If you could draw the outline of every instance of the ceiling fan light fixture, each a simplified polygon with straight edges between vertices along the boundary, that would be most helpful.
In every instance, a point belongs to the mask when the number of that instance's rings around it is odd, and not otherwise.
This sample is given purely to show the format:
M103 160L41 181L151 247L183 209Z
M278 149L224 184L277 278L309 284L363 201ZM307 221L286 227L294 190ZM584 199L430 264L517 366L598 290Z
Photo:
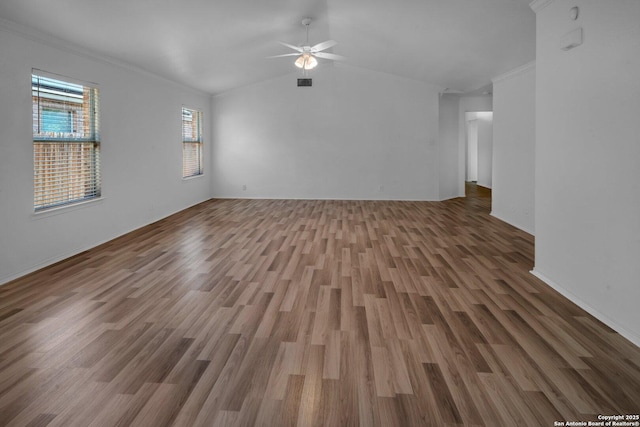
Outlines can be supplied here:
M295 62L296 67L306 70L310 70L316 67L318 63L317 59L312 55L308 53L304 53L298 57Z

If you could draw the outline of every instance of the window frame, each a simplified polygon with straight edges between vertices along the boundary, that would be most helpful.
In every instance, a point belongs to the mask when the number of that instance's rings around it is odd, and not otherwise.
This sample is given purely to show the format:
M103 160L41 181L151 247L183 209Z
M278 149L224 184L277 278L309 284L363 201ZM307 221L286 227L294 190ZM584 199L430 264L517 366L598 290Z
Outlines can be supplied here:
M186 180L199 177L204 175L204 152L203 127L203 119L204 113L200 110L182 105L181 110L181 135L182 157L182 179ZM191 121L196 123L196 129L190 132L193 137L189 138L186 135L185 128L186 124L185 115L187 111L192 119ZM193 168L190 159L187 155L189 146L190 149L196 149L197 166Z
M34 68L31 72L32 112L33 175L33 212L38 214L102 199L100 152L101 148L99 128L99 88L97 84L83 81ZM51 123L43 124L45 111L54 111L67 112L71 127L64 130L43 129Z

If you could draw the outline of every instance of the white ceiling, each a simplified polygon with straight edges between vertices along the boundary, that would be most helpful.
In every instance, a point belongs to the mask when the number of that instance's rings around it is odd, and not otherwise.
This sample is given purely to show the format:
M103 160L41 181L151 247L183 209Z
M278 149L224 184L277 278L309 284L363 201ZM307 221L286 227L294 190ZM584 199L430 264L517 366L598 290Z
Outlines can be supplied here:
M313 18L310 28L310 44L330 39L340 43L328 51L348 57L345 65L384 72L464 92L475 90L488 84L492 78L535 59L535 15L528 5L528 0L197 0L1 0L0 17L101 55L114 58L194 88L213 94L296 71L292 57L269 59L265 57L291 52L276 41L299 45L304 42L305 34L301 21L306 16ZM320 67L331 66L330 61L320 60Z

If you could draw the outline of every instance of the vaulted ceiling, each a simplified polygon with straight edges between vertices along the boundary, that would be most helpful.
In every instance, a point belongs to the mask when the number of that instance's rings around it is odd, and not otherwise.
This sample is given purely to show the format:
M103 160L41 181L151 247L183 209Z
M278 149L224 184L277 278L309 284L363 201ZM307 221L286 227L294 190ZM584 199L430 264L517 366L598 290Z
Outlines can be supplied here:
M266 57L290 52L277 41L300 45L305 41L305 30L300 21L305 17L312 17L309 36L311 45L332 38L340 44L327 51L347 57L346 66L353 66L401 76L457 91L468 92L489 84L492 78L535 59L535 15L528 5L529 0L186 0L3 0L0 4L0 18L18 24L22 28L104 56L119 60L188 86L214 94L296 71L292 57L271 59ZM320 60L320 67L334 66L330 61Z

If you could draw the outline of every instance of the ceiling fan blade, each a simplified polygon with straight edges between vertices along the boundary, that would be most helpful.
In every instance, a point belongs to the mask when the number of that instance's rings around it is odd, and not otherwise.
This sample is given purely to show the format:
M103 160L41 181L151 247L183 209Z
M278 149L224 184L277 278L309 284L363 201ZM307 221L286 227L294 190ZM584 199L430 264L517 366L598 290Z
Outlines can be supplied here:
M315 45L311 47L311 52L319 52L325 50L338 44L336 41L332 40L329 40L322 42Z
M303 51L304 50L300 47L296 46L283 42L277 42L284 46L292 49L302 53Z
M332 60L337 60L342 61L340 60L344 60L348 59L344 57L339 55L329 53L325 53L320 52L312 54L317 57Z
M269 56L266 58L277 58L281 57L296 56L300 56L300 53L298 52L294 53L283 54L279 55Z

